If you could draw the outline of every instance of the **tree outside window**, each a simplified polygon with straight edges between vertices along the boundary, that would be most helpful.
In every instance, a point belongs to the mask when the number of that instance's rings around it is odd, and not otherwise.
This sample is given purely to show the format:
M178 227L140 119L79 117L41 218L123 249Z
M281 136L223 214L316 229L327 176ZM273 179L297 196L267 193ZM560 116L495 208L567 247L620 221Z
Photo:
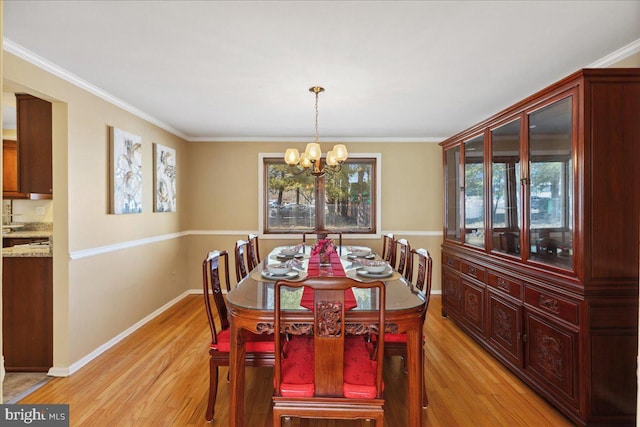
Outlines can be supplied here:
M375 233L375 206L376 158L356 158L347 160L342 166L340 172L328 173L318 180L307 172L286 165L281 158L264 158L265 181L264 185L265 197L264 233L299 233L305 231L313 231L316 223L316 195L324 200L323 222L327 231L340 231L344 233Z

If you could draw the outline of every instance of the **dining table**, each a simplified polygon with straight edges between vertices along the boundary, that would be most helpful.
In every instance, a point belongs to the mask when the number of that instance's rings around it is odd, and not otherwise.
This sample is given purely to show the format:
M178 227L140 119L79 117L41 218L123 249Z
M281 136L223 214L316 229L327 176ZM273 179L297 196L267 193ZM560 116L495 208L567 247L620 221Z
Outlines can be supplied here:
M389 333L407 333L407 392L408 425L422 427L422 405L423 367L422 334L426 305L425 296L397 272L392 269L380 275L368 274L360 268L363 258L354 256L349 247L331 255L329 263L319 264L317 255L310 255L310 246L300 246L300 252L294 255L285 254L284 247L277 247L227 294L227 301L231 338L229 376L230 414L229 425L233 427L244 426L245 346L247 331L258 333L273 333L274 315L274 285L277 280L302 280L310 276L347 276L359 281L380 280L385 283L386 296L385 311L385 330ZM353 288L354 297L348 312L348 321L353 324L370 324L376 322L376 307L372 307L374 298L368 292ZM298 322L313 321L313 315L305 296L305 291L302 287L298 295L294 294L281 304L290 311ZM270 274L267 266L273 263L287 263L293 268L285 276L277 276ZM380 259L376 254L371 253L367 258Z

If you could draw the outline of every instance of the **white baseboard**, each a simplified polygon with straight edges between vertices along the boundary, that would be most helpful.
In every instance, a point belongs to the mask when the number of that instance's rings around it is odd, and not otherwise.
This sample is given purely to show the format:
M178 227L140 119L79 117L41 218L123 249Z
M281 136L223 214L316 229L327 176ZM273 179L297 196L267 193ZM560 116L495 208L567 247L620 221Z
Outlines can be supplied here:
M195 290L191 289L186 291L182 294L167 303L133 325L110 340L97 348L93 351L68 367L53 367L48 371L48 375L58 377L65 377L72 374L99 356L107 350L130 335L134 332L165 311L185 297L191 294L198 293L202 293L202 290Z

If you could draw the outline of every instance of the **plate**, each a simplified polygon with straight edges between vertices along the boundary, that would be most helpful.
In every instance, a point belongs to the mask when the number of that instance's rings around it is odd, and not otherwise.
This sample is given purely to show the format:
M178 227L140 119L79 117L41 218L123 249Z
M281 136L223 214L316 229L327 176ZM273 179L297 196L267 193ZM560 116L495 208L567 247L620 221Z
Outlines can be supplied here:
M290 279L294 278L299 276L299 271L294 270L290 271L283 275L277 275L273 274L266 270L262 270L261 273L262 277L273 280Z
M374 253L364 256L358 256L354 254L350 253L346 255L348 259L356 259L360 258L369 259L375 259L375 254L372 254Z
M394 270L390 268L388 268L388 269L380 273L371 273L361 269L356 270L356 274L363 277L372 278L384 278L392 276Z
M288 255L283 253L279 253L275 256L278 258L283 259L290 259L297 258L299 259L304 257L304 254L300 253L293 255Z

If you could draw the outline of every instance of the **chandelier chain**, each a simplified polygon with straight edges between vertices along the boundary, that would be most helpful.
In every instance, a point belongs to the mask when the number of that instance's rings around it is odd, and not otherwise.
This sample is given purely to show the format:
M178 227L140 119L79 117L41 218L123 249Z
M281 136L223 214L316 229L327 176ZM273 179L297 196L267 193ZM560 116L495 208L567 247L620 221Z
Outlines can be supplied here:
M323 89L319 87L315 87L311 89L313 90L313 91L316 95L316 138L315 142L318 143L318 138L319 140L318 133L318 94L324 90L325 89Z

